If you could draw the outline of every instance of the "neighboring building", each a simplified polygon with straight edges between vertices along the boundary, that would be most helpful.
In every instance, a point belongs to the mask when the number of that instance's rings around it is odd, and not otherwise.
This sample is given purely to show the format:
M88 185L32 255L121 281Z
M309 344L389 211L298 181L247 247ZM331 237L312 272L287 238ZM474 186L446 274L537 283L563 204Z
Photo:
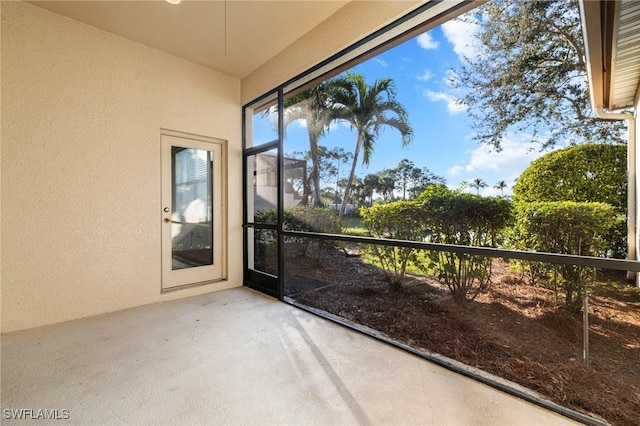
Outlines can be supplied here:
M257 212L264 210L276 208L278 196L277 189L277 158L276 154L266 153L256 157L253 172L254 181L253 186L254 198L253 210ZM285 156L284 163L285 184L284 191L284 207L292 207L306 204L308 199L308 188L306 172L306 161L287 158Z

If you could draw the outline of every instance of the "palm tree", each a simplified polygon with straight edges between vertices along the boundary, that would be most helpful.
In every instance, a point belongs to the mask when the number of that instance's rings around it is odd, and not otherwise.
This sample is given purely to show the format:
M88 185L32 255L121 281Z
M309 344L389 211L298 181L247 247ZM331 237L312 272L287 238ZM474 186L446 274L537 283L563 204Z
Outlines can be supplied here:
M368 174L363 178L364 189L369 197L370 201L369 206L373 206L373 202L374 192L378 189L380 185L379 178L379 174Z
M487 184L483 180L479 178L476 178L468 185L477 190L477 194L479 195L480 189L487 187Z
M508 187L505 181L503 180L501 180L497 182L497 183L494 187L495 189L499 189L501 192L501 196L505 197L504 196L504 189L507 189Z
M349 85L336 91L334 99L333 109L339 118L349 123L357 132L357 139L350 173L345 190L339 217L342 219L353 182L361 149L363 153L362 161L364 165L368 164L374 149L375 140L385 125L396 129L401 133L403 147L413 141L413 130L407 120L407 113L405 109L396 99L396 92L395 85L392 79L388 78L377 80L369 87L363 75L348 73L345 78Z
M326 133L331 122L336 119L334 112L331 107L332 94L337 88L344 87L347 83L340 77L324 81L313 87L296 94L285 101L284 121L286 126L294 121L301 119L306 122L309 139L311 167L309 172L308 179L312 185L312 193L313 205L322 206L323 204L320 192L319 151L318 145L319 141ZM309 194L308 188L305 188L305 194Z

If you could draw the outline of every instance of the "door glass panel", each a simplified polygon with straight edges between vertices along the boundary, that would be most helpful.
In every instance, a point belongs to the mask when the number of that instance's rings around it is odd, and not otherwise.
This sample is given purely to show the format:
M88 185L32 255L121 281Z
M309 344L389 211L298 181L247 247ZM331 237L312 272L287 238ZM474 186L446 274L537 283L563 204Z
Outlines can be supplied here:
M293 158L289 158L285 156L284 161L283 177L284 193L284 208L306 205L308 204L310 191L307 173L307 161Z
M277 173L277 150L268 151L247 157L247 205L248 221L263 224L277 224L277 214L276 210L278 198Z
M172 269L176 270L208 265L213 265L213 244L212 175L213 159L210 151L199 149L172 146L171 150L172 158L172 215L171 219L172 263Z
M277 176L277 149L254 154L247 157L247 197L246 201L248 221L255 224L255 228L248 229L247 239L248 251L248 268L273 275L277 275L277 232L274 228L277 223L278 183ZM264 226L271 228L266 230Z
M278 276L277 247L278 242L276 230L266 229L257 229L249 228L249 245L250 249L249 254L249 269L251 269L269 274L274 276Z

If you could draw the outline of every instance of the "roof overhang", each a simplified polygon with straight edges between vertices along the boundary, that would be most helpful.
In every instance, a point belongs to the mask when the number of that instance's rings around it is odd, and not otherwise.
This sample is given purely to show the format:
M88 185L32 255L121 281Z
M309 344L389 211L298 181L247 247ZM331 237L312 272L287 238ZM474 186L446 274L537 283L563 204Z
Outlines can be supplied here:
M602 0L598 1L588 0L579 0L583 34L585 45L586 63L592 107L596 110L606 109L612 111L631 108L638 105L640 94L640 3L636 0Z

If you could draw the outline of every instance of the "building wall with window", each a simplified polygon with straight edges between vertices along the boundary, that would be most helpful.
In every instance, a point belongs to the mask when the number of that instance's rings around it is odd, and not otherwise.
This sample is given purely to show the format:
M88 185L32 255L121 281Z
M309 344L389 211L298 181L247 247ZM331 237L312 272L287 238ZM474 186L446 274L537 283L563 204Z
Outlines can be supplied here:
M2 142L1 239L2 333L242 285L242 264L238 261L228 264L228 281L161 295L160 128L164 128L228 140L228 168L239 176L241 168L241 118L240 81L145 46L21 2L2 2L1 76ZM229 179L228 231L229 259L242 259L241 201L241 178Z

